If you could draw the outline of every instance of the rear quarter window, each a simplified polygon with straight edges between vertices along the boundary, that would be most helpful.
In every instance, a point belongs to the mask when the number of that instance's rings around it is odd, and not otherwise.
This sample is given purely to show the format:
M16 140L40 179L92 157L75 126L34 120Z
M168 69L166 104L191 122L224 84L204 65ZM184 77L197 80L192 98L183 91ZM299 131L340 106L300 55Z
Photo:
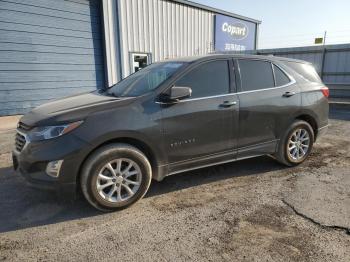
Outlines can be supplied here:
M311 82L321 83L322 81L315 69L312 65L304 63L296 62L286 62L287 65L292 69L299 75L306 80L306 81Z
M273 65L275 75L276 87L278 87L286 85L291 82L291 81L287 75L278 67L275 65Z

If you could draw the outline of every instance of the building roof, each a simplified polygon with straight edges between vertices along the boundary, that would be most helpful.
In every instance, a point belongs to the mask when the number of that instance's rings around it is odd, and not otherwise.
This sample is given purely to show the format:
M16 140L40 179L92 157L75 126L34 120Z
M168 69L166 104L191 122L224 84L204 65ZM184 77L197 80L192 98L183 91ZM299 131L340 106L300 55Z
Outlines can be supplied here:
M258 20L243 16L223 10L212 7L205 5L201 4L186 0L171 0L171 1L186 5L209 11L215 13L224 15L236 18L247 21L259 24L262 22L259 20Z

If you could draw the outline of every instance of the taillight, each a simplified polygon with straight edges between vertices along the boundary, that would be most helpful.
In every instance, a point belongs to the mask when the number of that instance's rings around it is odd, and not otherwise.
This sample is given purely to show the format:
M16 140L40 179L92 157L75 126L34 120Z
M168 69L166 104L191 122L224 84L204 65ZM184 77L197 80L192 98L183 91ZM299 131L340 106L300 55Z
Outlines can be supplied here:
M324 96L327 98L329 97L329 91L328 87L324 86L326 87L322 87L321 90Z

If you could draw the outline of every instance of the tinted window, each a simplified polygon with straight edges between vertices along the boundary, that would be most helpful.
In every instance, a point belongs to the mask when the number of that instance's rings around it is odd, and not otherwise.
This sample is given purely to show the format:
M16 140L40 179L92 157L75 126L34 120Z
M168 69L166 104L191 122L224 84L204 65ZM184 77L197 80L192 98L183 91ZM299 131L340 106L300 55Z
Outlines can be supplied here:
M288 66L289 66L297 73L307 81L311 82L315 82L319 83L322 82L318 74L312 65L303 63L293 62L287 62Z
M289 83L290 81L289 77L284 73L281 69L274 65L274 69L276 84L277 87L285 85Z
M161 84L172 76L178 69L184 65L184 63L178 62L163 62L161 63L155 63L144 68L131 75L119 82L115 85L106 91L110 95L125 97L130 97L139 96L149 92L157 88Z
M228 61L212 61L199 66L190 72L178 81L177 80L176 86L184 86L192 88L192 94L191 98L197 98L225 94L229 92L229 80Z
M272 68L270 62L261 61L253 60L239 60L239 64L242 84L242 91L247 91L256 90L274 87L274 82Z

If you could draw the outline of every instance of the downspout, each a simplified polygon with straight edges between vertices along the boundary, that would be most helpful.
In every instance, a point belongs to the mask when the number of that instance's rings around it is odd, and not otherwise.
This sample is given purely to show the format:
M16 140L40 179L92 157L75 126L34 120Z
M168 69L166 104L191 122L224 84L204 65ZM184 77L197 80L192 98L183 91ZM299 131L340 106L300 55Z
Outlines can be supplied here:
M109 87L115 84L121 80L121 61L120 40L119 23L118 0L102 0L103 26L104 44L105 64L106 86Z

